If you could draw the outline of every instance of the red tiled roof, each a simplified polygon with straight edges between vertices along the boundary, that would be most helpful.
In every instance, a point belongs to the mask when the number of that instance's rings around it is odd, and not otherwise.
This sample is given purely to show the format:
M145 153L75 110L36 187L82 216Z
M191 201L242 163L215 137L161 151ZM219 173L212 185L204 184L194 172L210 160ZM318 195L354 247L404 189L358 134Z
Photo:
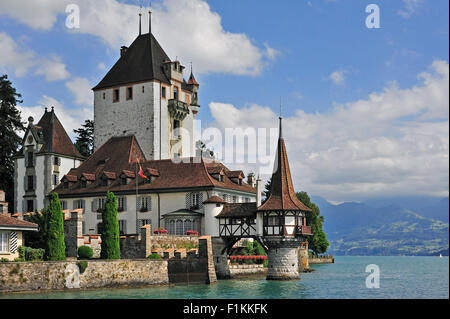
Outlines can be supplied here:
M66 155L73 157L83 158L79 152L78 152L73 144L64 128L56 115L53 109L49 112L45 112L43 116L37 125L42 128L44 143L39 153L50 152L59 154Z
M223 175L224 174L223 170L225 170L221 167L207 167L207 170L209 174L219 174Z
M103 175L105 175L108 179L112 179L112 180L116 179L116 173L113 172L103 171Z
M160 174L158 170L156 169L150 168L146 168L146 172L151 176L160 176Z
M189 85L194 85L199 86L199 85L195 78L193 74L191 72L189 79L187 83Z
M66 180L70 182L76 182L77 180L77 176L71 175L65 174L67 175L64 175L62 179L63 181Z
M241 171L243 170L237 170L235 171L227 171L225 174L230 178L244 178L245 176L243 172Z
M310 212L312 210L299 201L296 197L293 186L285 144L281 132L281 117L280 119L280 133L277 150L277 156L275 162L276 167L272 176L272 181L270 195L266 202L258 208L258 211L277 210L298 210Z
M156 160L146 161L141 149L137 141L134 136L128 136L126 137L115 137L111 138L77 168L70 170L69 175L82 176L83 174L95 172L96 181L84 188L80 187L79 182L66 189L60 184L54 189L60 196L69 195L96 193L100 193L108 191L117 192L134 192L137 184L133 183L124 186L119 179L107 186L103 186L99 178L104 171L113 172L119 175L125 170L131 172L136 170L137 160L138 158L144 172L149 171L154 173L158 172L159 176L149 183L138 175L138 187L140 191L183 188L218 187L252 193L256 193L256 189L245 183L241 185L235 183L225 176L223 182L219 182L210 176L207 170L211 167L220 167L221 169L228 170L223 164L214 162L212 163L206 163L195 158L183 158L180 164L169 159L165 160Z
M80 178L83 177L88 181L95 181L95 174L83 173L82 173Z
M0 226L16 227L33 228L37 228L38 226L37 224L22 220L14 218L6 214L0 214Z
M123 173L126 177L131 178L135 178L135 173L131 171L127 170L122 170L122 175Z
M217 196L213 196L207 199L207 200L203 202L204 204L211 203L226 203L223 199Z

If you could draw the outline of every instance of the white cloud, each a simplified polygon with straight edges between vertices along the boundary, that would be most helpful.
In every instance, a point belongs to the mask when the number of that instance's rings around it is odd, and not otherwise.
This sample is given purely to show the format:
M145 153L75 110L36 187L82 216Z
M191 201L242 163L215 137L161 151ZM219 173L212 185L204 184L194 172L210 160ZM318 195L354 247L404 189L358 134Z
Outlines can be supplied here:
M103 70L106 69L106 65L102 62L100 62L97 67L98 67L99 70Z
M34 64L35 53L33 51L27 50L18 46L16 42L7 34L3 32L0 32L0 72L13 72L18 77L24 76L28 71Z
M66 86L71 92L75 97L75 104L80 105L89 106L93 106L93 94L92 89L91 91L92 86L86 78L76 77L66 83Z
M20 105L17 107L21 112L22 119L27 121L28 125L28 117L31 116L34 118L34 122L36 125L44 113L45 107L47 107L49 112L53 106L56 115L62 124L68 135L74 140L76 134L72 131L81 127L85 120L89 119L93 119L93 115L92 108L90 107L74 109L67 108L62 101L59 101L52 97L43 94L41 98L38 102L38 105L34 106L24 106Z
M425 0L402 0L404 5L404 9L399 10L398 13L400 15L405 18L410 18L420 7L424 1Z
M335 83L333 84L339 85L343 85L345 82L344 71L340 70L342 71L336 71L330 74L329 78Z
M158 39L168 55L173 59L178 56L181 62L186 66L192 61L196 71L201 73L220 72L242 75L255 75L260 74L264 67L280 53L266 43L263 48L257 46L246 34L229 32L223 29L220 15L213 11L205 0L165 0L160 4L153 6L152 25L152 31ZM70 3L78 4L80 11L80 29L66 29L70 32L88 34L96 36L103 40L106 44L118 50L121 45L129 45L138 34L138 6L122 3L115 0L47 0L43 1L5 0L0 9L0 14L5 14L33 28L49 30L56 24L58 14L65 16L65 6ZM148 32L148 14L143 14L143 31Z
M66 68L65 64L61 62L61 58L53 54L49 58L45 58L41 60L35 74L40 75L44 75L47 81L51 82L53 81L62 80L66 79L70 75Z
M306 113L299 109L297 115L283 119L283 130L296 189L337 201L363 199L367 197L405 195L425 195L448 196L449 190L449 64L445 61L435 61L428 72L421 73L418 77L420 84L407 89L400 89L394 83L380 92L371 93L366 99L335 106L332 110L326 113ZM238 109L233 105L214 102L210 104L211 113L215 120L212 125L222 129L229 127L278 127L277 116L269 107L251 105ZM242 169L242 164L234 165ZM255 165L249 165L254 171ZM226 163L232 167L234 163Z

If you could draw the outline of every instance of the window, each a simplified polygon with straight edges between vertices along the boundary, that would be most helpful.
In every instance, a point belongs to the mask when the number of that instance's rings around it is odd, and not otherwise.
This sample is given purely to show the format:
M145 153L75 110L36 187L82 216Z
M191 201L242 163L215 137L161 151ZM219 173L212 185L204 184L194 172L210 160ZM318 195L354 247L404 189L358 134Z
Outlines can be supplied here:
M197 92L194 92L194 100L197 100L198 96Z
M164 98L165 100L166 96L166 87L162 87L161 94L162 98Z
M0 232L0 252L9 252L9 233L7 232Z
M173 98L176 100L178 100L178 87L174 86L174 94L173 92L174 96Z
M82 188L86 188L87 186L87 181L84 179L82 179L81 182L81 186Z
M107 182L109 182L107 178L103 178L102 181L102 186L108 186L109 183Z
M268 225L279 225L279 217L277 216L272 216L268 217Z
M250 198L246 197L245 200L246 203L250 202Z
M34 210L34 201L32 200L27 200L27 212L33 212Z
M199 209L200 205L200 194L198 193L193 193L192 196L191 209L195 209L193 210Z
M84 209L84 201L80 199L81 200L75 200L74 203L74 209Z
M237 203L237 196L232 196L232 201L233 203Z
M174 139L178 139L180 136L180 121L178 120L174 120L173 125L173 137Z
M127 177L122 177L121 180L121 184L123 185L127 185L128 184L128 180Z
M119 197L117 198L118 206L118 211L120 212L126 210L126 198L124 197Z
M167 229L169 234L172 235L176 234L175 233L175 220L169 220L171 221L166 221L166 229Z
M151 225L151 219L139 219L138 222L138 226L140 227L144 226L148 224L149 225Z
M142 87L142 93L146 92L145 91L145 87L143 85Z
M104 101L106 97L106 94L104 93L102 95Z
M57 185L58 183L58 175L54 174L52 176L53 182L52 180L53 184L53 185Z
M118 102L120 98L119 89L114 89L113 94L113 102Z
M54 165L61 165L61 162L59 157L55 156L54 159Z
M142 212L149 212L147 211L151 210L151 198L149 197L141 197L139 202L140 206L140 207L139 211Z
M128 100L132 100L133 98L133 88L131 87L127 87L127 94L126 99Z
M119 222L119 233L122 235L126 233L126 220L121 220L117 221Z
M34 190L34 176L30 175L27 178L27 190L30 191Z
M27 152L27 167L33 167L34 165L34 153L32 152Z
M182 235L184 234L183 231L183 221L181 220L177 220L176 223L176 233L174 234L178 235Z
M61 201L61 208L62 210L66 210L67 208L67 201Z

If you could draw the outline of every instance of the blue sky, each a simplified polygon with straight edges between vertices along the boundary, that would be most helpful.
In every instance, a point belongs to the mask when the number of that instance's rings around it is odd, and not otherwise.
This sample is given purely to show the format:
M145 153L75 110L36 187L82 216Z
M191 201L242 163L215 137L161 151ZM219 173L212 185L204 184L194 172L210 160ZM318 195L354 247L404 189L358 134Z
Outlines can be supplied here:
M312 173L307 176L294 174L295 183L301 188L311 188L314 193L336 201L390 194L448 196L448 151L448 102L442 102L448 95L449 26L448 15L448 1L434 0L363 1L355 0L269 1L161 0L152 2L155 35L172 60L177 56L188 68L191 60L200 86L201 121L222 128L233 124L220 116L231 111L240 125L276 127L274 114L278 113L280 96L283 102L283 111L292 139L286 138L293 167L299 171L320 172L327 168L333 177L338 169L345 173L362 164L361 171L372 171L374 179L368 182L357 176L345 183L337 182L343 178L337 174L334 180L325 180ZM139 1L99 0L48 1L44 6L37 1L4 0L0 6L0 44L10 49L0 54L0 72L6 73L23 97L22 113L39 118L44 105L54 104L64 115L60 116L68 132L92 115L92 98L88 88L96 85L118 58L120 45L129 45L137 34L137 13ZM360 138L354 140L351 131L339 140L331 141L336 132L321 133L339 120L338 107L344 107L350 122L341 124L350 126L359 121L355 114L362 103L375 112L378 107L386 113L399 102L406 109L410 101L419 99L415 87L421 89L421 105L411 104L412 112L399 111L399 115L377 125L385 129L382 133L373 128L353 130ZM80 6L80 30L69 30L65 25L65 4L74 3ZM366 29L366 6L371 3L379 5L381 29ZM405 187L382 177L386 170L395 170L386 175L414 176L416 187ZM393 149L389 154L370 154L357 144L368 148ZM418 159L409 164L405 163L405 152ZM378 106L370 94L379 95L379 100L387 102ZM407 143L416 136L424 138L413 145ZM350 163L348 167L333 163L333 159ZM329 156L336 144L342 153ZM419 163L426 163L430 170L418 169ZM440 180L435 187L430 187L431 178ZM255 113L268 116L255 122ZM429 155L430 140L434 141L433 155ZM167 22L171 17L174 22L169 25L177 31L169 31ZM417 77L425 72L434 82L426 81L426 77ZM147 31L147 17L144 13L143 29ZM192 40L202 34L204 41ZM308 136L304 130L317 133ZM301 126L303 119L310 125ZM205 24L211 31L205 33Z

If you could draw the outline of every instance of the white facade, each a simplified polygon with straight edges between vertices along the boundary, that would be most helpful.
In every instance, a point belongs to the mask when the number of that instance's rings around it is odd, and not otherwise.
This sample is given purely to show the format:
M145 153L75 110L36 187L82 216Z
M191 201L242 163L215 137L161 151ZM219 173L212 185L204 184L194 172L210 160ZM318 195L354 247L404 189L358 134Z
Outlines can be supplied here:
M15 196L14 201L14 213L20 212L24 213L28 212L41 210L49 204L46 197L60 182L60 179L72 169L78 167L82 162L80 159L53 153L37 153L43 145L36 142L30 129L24 139L23 151L23 155L15 157L15 161L14 192ZM27 153L33 153L32 157Z
M233 196L236 196L236 192L231 190L227 191L223 190L215 190L211 191L192 191L170 192L162 193L138 194L139 201L146 197L151 198L147 203L148 207L148 211L142 212L137 205L136 194L121 195L120 193L115 194L118 201L118 208L124 207L123 211L119 211L118 216L120 231L125 234L137 234L136 228L148 223L152 224L152 229L156 229L159 227L166 228L165 215L181 209L185 209L189 210L191 208L187 202L190 195L195 193L199 195L199 207L193 211L203 214L198 231L203 235L207 235L216 236L218 231L218 219L214 218L216 211L208 209L208 205L203 204L203 201L212 196L228 195L226 197L232 200ZM83 234L98 234L98 226L101 221L101 214L97 210L100 205L94 203L100 199L106 199L107 196L67 198L62 195L61 200L67 209L72 209L83 208ZM247 197L252 202L256 202L256 196L252 193L242 193L239 197L239 202L245 202ZM174 219L183 221L191 219L191 217L179 218L174 216ZM136 216L140 223L136 225Z
M171 85L155 81L151 81L101 89L94 91L94 122L95 128L94 151L102 145L110 138L114 136L124 136L135 135L147 159L154 160L173 158L175 153L182 157L195 156L194 149L195 136L194 121L195 116L191 110L181 122L181 142L174 138L174 120L169 114L168 108L169 100L174 99L174 90L178 91L178 100L189 105L192 93L181 89L181 83L174 80ZM118 100L114 100L115 94L116 89L119 93ZM162 91L165 90L165 98Z

